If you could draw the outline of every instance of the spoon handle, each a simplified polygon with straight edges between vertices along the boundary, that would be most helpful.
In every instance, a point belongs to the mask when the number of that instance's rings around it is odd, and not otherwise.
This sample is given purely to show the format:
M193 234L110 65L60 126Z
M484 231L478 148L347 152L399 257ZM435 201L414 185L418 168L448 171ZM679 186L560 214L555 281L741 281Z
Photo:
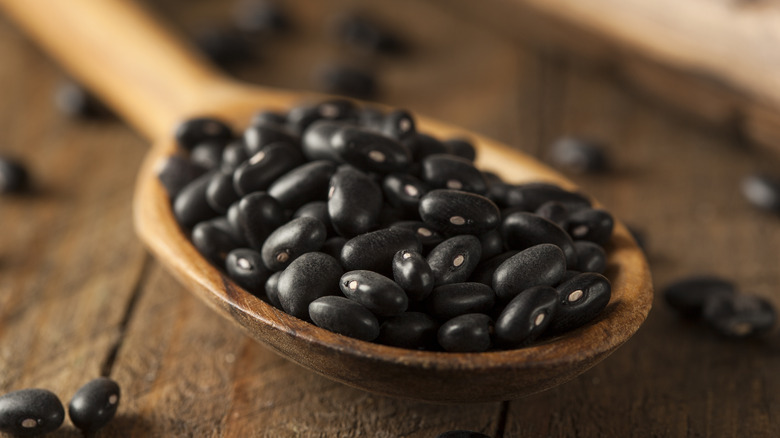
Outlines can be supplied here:
M28 34L64 65L79 80L88 86L140 132L153 140L169 137L178 122L188 116L208 113L209 104L238 92L240 87L224 76L181 37L162 25L142 6L131 0L0 0L0 7Z

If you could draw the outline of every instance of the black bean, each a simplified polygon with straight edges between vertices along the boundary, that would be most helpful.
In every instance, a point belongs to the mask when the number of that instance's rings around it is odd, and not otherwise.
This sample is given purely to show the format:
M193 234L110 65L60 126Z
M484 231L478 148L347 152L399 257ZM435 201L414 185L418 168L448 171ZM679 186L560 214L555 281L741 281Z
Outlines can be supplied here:
M416 133L416 125L415 120L411 113L405 110L399 109L392 111L385 116L384 117L381 123L380 130L383 134L399 141L404 141L413 137Z
M481 171L476 168L471 161L463 158L448 154L435 154L425 157L422 161L422 178L429 185L434 188L460 190L483 195L487 193L487 183Z
M427 260L434 274L435 282L436 286L447 284L465 282L473 272L480 260L481 256L481 244L477 237L470 235L460 235L445 240L430 251Z
M54 98L55 105L59 111L70 117L79 118L98 119L107 117L111 115L111 111L95 96L88 90L79 84L71 80L63 80L58 86L55 93Z
M303 155L296 149L289 147L286 143L276 142L265 146L237 168L233 174L233 181L236 192L242 196L255 191L265 190L281 177L304 163Z
M249 159L249 155L245 145L242 141L234 141L227 145L222 152L221 165L221 170L226 173L231 173L237 169L242 163Z
M399 315L389 318L383 322L380 328L380 334L376 342L401 348L414 349L434 349L437 345L437 333L439 325L435 320L426 314L421 312L406 312Z
M377 92L377 84L373 75L367 71L354 67L343 65L329 65L321 68L319 72L318 80L324 92L331 94L343 95L363 99L369 99L376 96Z
M215 173L206 190L206 200L213 210L221 214L225 214L231 205L240 199L239 195L236 193L233 182L233 175L229 173L224 173L220 171Z
M535 286L520 293L509 302L497 319L495 325L495 334L497 339L506 344L512 346L526 345L533 341L542 334L554 318L558 307L558 295L556 290L549 286Z
M419 213L424 222L438 231L449 234L481 234L497 227L500 223L500 213L498 207L486 197L477 194L456 190L438 189L429 192L423 196L420 202Z
M331 143L331 139L336 132L348 126L347 122L335 120L323 119L311 123L304 131L301 142L303 154L309 160L327 160L342 164L344 161L338 151L334 149Z
M575 241L574 244L577 255L578 264L577 269L581 271L588 272L604 273L607 264L606 253L602 246L592 242L586 241Z
M103 427L114 418L120 401L121 393L119 385L112 379L105 377L100 377L90 381L78 389L70 401L68 407L69 416L74 425L86 433L92 433Z
M503 238L499 230L492 230L478 236L480 240L482 251L481 260L483 261L494 257L504 252L504 243Z
M209 204L206 197L206 191L215 172L209 172L195 179L182 188L176 196L173 205L173 209L174 215L177 221L182 227L189 228L200 222L210 219L218 215L218 214Z
M210 170L220 168L224 148L223 144L213 141L206 141L198 144L190 151L190 160L194 163L202 166Z
M433 229L425 223L421 221L401 221L391 224L390 228L395 228L406 229L414 232L421 244L424 251L422 252L427 252L439 244L444 241L444 237L440 233Z
M358 125L372 129L379 130L381 131L381 127L384 120L385 114L381 109L374 107L367 106L358 109L357 120Z
M411 175L400 173L393 173L386 176L382 182L382 188L387 202L395 207L400 208L407 214L418 215L420 199L424 194L428 192L428 187L418 179Z
M558 310L548 329L549 333L559 333L575 329L594 319L607 305L611 296L611 285L608 279L601 274L593 273L581 273L556 287L559 304Z
M319 251L338 259L339 259L343 248L347 241L347 239L341 236L336 236L326 240Z
M283 309L280 301L279 294L279 279L284 271L279 271L271 274L268 278L266 282L264 287L266 296L270 304L276 308Z
M383 135L359 128L353 127L346 127L334 132L331 138L331 145L345 162L349 163L362 170L384 174L405 171L411 160L411 155L404 145Z
M173 155L160 162L157 168L157 172L158 178L168 194L170 199L174 199L183 188L192 181L206 173L209 170L202 166L194 163L188 159L177 155Z
M532 213L524 212L515 212L505 217L500 229L506 245L510 249L522 250L543 243L550 243L560 247L566 256L567 266L573 268L577 266L577 254L572 239L567 232L554 223Z
M0 431L17 436L33 436L40 435L54 431L62 424L65 414L63 406L58 397L50 391L43 389L31 388L14 391L0 396Z
M475 161L476 155L476 150L472 143L466 139L458 138L443 141L448 150L448 153L465 159L471 162Z
M253 54L249 43L245 37L240 33L231 28L215 27L205 27L200 29L194 37L194 44L215 64L222 67L230 67L241 63L251 59Z
M179 125L176 130L175 134L175 138L179 147L189 151L202 142L213 141L224 144L227 144L234 136L232 129L224 122L216 118L208 117L198 117L189 119Z
M557 287L559 285L564 283L574 277L582 273L582 271L568 269L564 274L562 277L555 286Z
M0 157L0 193L18 193L27 189L29 184L29 176L27 170L21 162L7 157Z
M226 270L230 278L243 288L254 295L259 296L263 295L266 282L271 273L263 263L261 254L256 250L245 248L240 248L231 251L227 256L225 262Z
M732 282L725 279L709 275L702 275L684 278L676 281L666 287L663 291L663 295L667 303L676 310L683 316L691 318L696 318L700 316L707 300L714 296L734 296L737 292L736 286Z
M264 242L260 251L265 265L269 270L276 271L284 269L297 258L303 254L319 250L326 238L326 230L324 224L315 218L307 217L301 217L292 220L281 226L271 233Z
M238 3L233 14L234 19L233 21L237 29L250 34L268 35L285 31L290 27L290 22L287 14L278 2L259 0L245 0Z
M592 204L584 195L574 192L568 191L556 185L547 183L525 183L506 187L502 199L498 200L497 204L503 207L516 207L526 211L534 211L546 202L555 201L562 203L571 209L582 207L588 207Z
M487 350L491 345L492 319L485 314L473 313L458 316L446 322L439 328L437 336L438 342L446 351L453 352L482 352Z
M219 217L198 223L193 229L191 237L193 244L204 257L219 266L223 266L228 253L233 250L241 246L243 242L238 241L234 235L234 231L225 217Z
M227 218L233 229L254 249L260 250L267 237L275 230L287 221L287 216L277 200L265 192L254 192L243 197L239 202L235 203L228 209Z
M520 252L516 250L509 250L486 260L481 261L477 266L470 277L469 281L481 283L492 287L493 275L496 269L505 261Z
M293 149L297 149L300 143L300 139L280 125L268 123L262 124L255 124L247 128L244 132L243 139L246 149L250 156L254 155L270 144L275 143L282 143Z
M503 262L493 273L492 286L499 299L507 302L525 290L535 286L550 286L557 284L566 271L566 261L563 252L558 246L546 243L533 246L521 251Z
M408 304L408 298L403 289L391 279L372 271L359 270L346 272L340 279L340 289L347 298L359 303L376 315L382 317L395 316L407 310Z
M581 138L569 137L563 137L554 142L549 151L549 159L554 165L575 173L595 173L602 172L608 169L608 160L603 146L597 142Z
M433 272L425 259L419 252L408 250L401 250L396 253L393 258L393 277L395 281L407 294L410 299L419 301L425 299L434 288L435 280Z
M563 203L555 201L548 201L537 208L534 213L539 216L553 222L564 230L568 230L570 211Z
M335 163L323 160L319 160L304 164L286 173L276 180L268 189L268 193L279 201L284 208L292 210L296 209L308 202L327 199L328 186L330 179L335 172L337 167Z
M398 251L404 250L420 252L421 246L414 232L405 229L389 228L366 233L355 237L347 241L342 250L340 260L346 270L368 270L377 272L384 275L391 275L393 258Z
M344 42L355 47L371 52L396 53L403 51L406 47L406 43L393 33L373 20L367 17L354 12L349 12L337 18L335 25L335 32L337 37Z
M309 303L309 315L312 321L318 326L339 334L358 339L369 341L376 339L379 335L379 323L377 319L367 308L355 301L339 296L323 296Z
M572 238L576 240L585 240L593 242L603 246L608 242L612 234L614 224L614 220L611 214L604 210L598 209L586 208L573 212L569 215L568 226L568 231Z
M741 190L743 195L749 203L759 208L776 213L780 213L780 178L766 174L754 173L743 178L741 185Z
M326 226L326 232L328 236L333 236L335 233L328 210L328 203L325 201L313 201L303 205L293 213L292 218L305 217L312 217L321 221ZM324 252L328 251L321 251Z
M770 331L775 324L777 317L776 312L771 303L761 297L750 295L710 295L705 302L702 313L703 319L720 335L731 338L742 338L757 337Z
M422 162L423 159L434 154L447 154L449 150L446 145L434 137L418 132L403 143L410 149L414 162Z
M303 105L291 109L287 114L286 123L285 127L295 134L302 136L303 134L309 126L318 120L325 118L316 106L307 105Z
M483 175L489 186L491 186L495 184L504 184L503 180L502 179L499 175L492 171L484 170Z
M376 182L364 173L350 166L344 166L340 167L330 180L327 206L332 225L336 232L345 237L350 238L374 229L377 225L382 204L382 191Z
M430 315L440 320L448 320L460 315L471 313L489 313L495 304L496 296L491 287L481 283L471 282L465 282L461 283L454 283L435 287L426 300L426 307Z
M318 298L325 296L338 294L338 282L344 271L336 259L323 253L315 252L309 252L295 259L280 275L278 283L278 298L285 312L301 319L309 319L309 304Z
M254 126L259 125L273 124L283 127L287 124L287 117L286 113L268 110L263 110L256 113L252 118L250 125Z
M478 432L466 430L451 430L453 431L442 432L434 438L492 438L488 435L484 434Z

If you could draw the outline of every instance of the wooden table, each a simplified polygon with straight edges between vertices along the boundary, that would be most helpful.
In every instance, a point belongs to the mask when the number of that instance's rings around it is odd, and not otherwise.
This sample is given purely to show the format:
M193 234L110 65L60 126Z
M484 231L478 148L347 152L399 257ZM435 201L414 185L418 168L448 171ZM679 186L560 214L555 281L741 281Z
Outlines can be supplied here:
M4 19L0 17L0 152L23 159L29 166L35 187L30 195L0 197L0 392L30 387L50 388L66 403L77 388L90 379L104 374L118 380L124 392L118 416L99 436L430 437L450 429L471 429L497 437L722 437L780 437L780 336L775 332L761 341L725 342L699 326L681 320L657 297L652 314L637 335L608 359L575 380L554 389L517 401L472 405L433 405L372 395L321 378L268 352L183 289L150 257L134 235L131 217L132 182L148 145L118 121L74 121L55 111L51 99L62 73ZM605 141L616 170L603 176L572 177L627 223L645 231L657 291L678 277L696 273L714 273L734 280L744 291L761 295L780 307L779 271L780 217L752 209L740 196L739 181L750 170L778 168L776 157L709 130L564 58L548 56L503 38L446 7L445 2L393 1L363 5L406 34L415 49L404 57L358 57L380 68L381 101L477 130L543 158L548 145L561 134L584 135ZM292 88L313 88L312 72L324 61L357 57L328 36L325 25L332 7L351 3L345 0L313 2L288 2L296 29L265 44L263 62L236 70L238 76L268 85ZM215 16L216 2L192 1L176 18L186 29ZM68 420L53 437L81 436ZM167 0L159 6L169 16L183 1Z

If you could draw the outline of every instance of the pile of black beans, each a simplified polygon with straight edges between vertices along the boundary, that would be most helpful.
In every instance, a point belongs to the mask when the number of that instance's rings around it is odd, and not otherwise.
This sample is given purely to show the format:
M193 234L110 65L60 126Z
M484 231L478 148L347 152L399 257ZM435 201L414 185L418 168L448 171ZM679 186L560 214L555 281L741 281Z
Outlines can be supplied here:
M605 245L612 235L613 219L609 213L593 206L587 197L547 183L508 184L492 173L474 167L475 149L467 139L438 139L417 131L414 117L405 110L384 111L339 99L293 108L288 113L260 112L241 136L215 118L196 118L181 123L175 136L180 150L162 164L158 175L171 197L174 216L201 254L247 291L294 316L343 335L404 348L469 352L523 347L543 335L555 335L578 327L598 316L611 297L610 281L602 275L606 267Z

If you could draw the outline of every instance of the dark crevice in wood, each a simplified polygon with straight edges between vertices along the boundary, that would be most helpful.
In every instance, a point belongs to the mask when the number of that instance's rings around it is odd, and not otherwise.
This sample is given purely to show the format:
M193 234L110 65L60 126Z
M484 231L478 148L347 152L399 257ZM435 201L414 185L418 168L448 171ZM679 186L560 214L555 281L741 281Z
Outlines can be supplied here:
M144 284L152 265L153 259L148 253L145 253L142 267L138 276L132 292L125 308L125 312L119 326L119 333L116 340L109 350L101 366L101 376L106 377L110 376L114 364L119 350L123 343L128 325L133 315L139 298L143 289Z
M496 438L503 438L506 428L508 421L508 415L510 403L509 401L502 401L501 404L499 413L498 418L496 430L494 436Z

